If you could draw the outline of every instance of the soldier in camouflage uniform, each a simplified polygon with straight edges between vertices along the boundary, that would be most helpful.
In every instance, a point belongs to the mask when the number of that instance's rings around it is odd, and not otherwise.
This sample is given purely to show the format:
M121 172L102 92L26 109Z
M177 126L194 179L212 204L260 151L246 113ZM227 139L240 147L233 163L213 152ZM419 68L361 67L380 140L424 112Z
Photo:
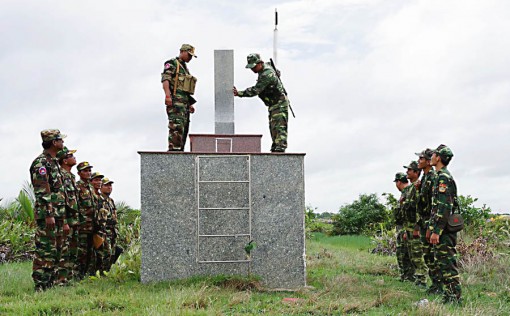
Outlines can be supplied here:
M112 188L113 181L106 177L102 179L101 194L105 202L104 206L109 212L106 224L107 232L107 238L112 254L109 262L105 265L105 269L109 270L112 264L114 264L121 250L116 244L118 234L117 225L117 212L114 200L111 198Z
M79 278L94 274L95 262L95 255L93 249L93 240L94 224L96 215L97 201L93 192L93 188L90 183L90 179L93 166L85 161L77 165L78 174L80 179L77 183L77 187L79 191L78 199L79 215L79 234L78 257L78 262L80 274Z
M64 137L58 129L41 130L43 151L32 163L30 169L30 176L35 196L35 215L37 227L35 235L35 249L32 274L36 291L44 290L56 284L65 284L67 276L67 272L63 262L62 254L67 250L66 236L69 232L69 226L66 221L65 212L65 191L59 166L56 159L56 155L59 150L63 149Z
M276 72L273 68L270 63L264 63L258 53L248 55L246 68L250 68L254 73L258 73L258 78L255 86L250 87L242 91L238 91L236 87L233 88L234 95L240 97L249 97L258 96L268 108L269 114L269 124L272 141L271 152L286 152L287 144L288 111L289 105L289 101L284 87Z
M430 216L432 205L432 189L436 174L430 163L433 151L428 148L419 153L415 154L419 156L418 166L423 172L422 179L416 184L419 194L417 206L417 211L419 218L418 223L420 227L420 239L422 243L424 260L427 267L429 276L433 284L428 288L427 293L431 294L442 293L442 288L440 280L440 274L438 266L434 259L433 246L426 240L426 232L429 225Z
M408 166L404 166L407 170L407 178L410 180L411 184L406 192L406 195L404 205L404 209L405 219L404 228L406 232L405 238L408 239L410 256L415 271L414 275L415 283L420 287L426 287L426 275L427 271L423 257L423 252L420 237L420 232L419 217L417 213L417 206L419 195L416 185L417 185L421 171L416 161L412 161Z
M107 271L108 269L111 256L111 251L107 236L107 220L110 215L106 205L107 203L100 190L102 185L102 180L105 176L98 172L94 172L91 177L91 183L94 189L93 192L95 198L98 202L97 207L97 211L94 226L95 239L98 235L102 239L102 243L100 245L94 240L94 245L96 257L96 261L95 270L100 272Z
M56 156L61 167L61 171L66 195L66 216L67 222L70 227L70 233L68 236L69 247L64 257L64 263L68 270L71 277L78 277L79 273L78 268L78 232L79 228L78 207L78 189L76 185L75 175L71 171L72 167L76 164L76 159L74 156L75 150L69 150L65 147L58 152Z
M196 82L196 78L190 75L189 71L186 64L191 61L192 57L197 57L194 52L194 47L188 44L182 44L179 56L169 60L164 63L164 70L161 76L161 80L165 94L165 100L166 110L169 122L168 151L184 151L189 128L190 118L190 114L195 112L194 104L197 102L191 95L193 94Z
M397 260L400 272L400 281L414 281L414 268L411 262L409 252L407 239L403 239L406 232L404 229L405 216L403 208L406 193L409 188L408 180L405 174L400 172L395 175L394 181L398 190L402 193L397 207L394 214L395 218L397 236L396 237L396 250Z
M457 191L456 184L451 174L447 168L453 156L453 153L450 148L444 145L440 145L434 152L431 158L431 165L435 167L437 174L433 185L431 218L427 235L430 235L429 242L433 245L434 253L434 258L439 267L441 278L441 282L444 287L444 293L443 302L461 303L461 289L460 278L457 265L457 254L456 250L457 236L457 232L450 232L447 228L448 219L452 212L458 210Z

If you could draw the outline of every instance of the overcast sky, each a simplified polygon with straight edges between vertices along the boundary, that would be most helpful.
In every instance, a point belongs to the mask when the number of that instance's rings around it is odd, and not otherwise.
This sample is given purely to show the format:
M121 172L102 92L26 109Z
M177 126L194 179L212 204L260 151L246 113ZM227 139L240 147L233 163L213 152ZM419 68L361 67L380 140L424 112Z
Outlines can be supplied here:
M247 54L258 51L266 61L273 53L274 9L279 11L279 35L278 66L297 117L289 122L288 152L305 153L306 204L323 211L336 212L340 206L353 201L362 193L397 192L393 182L394 174L416 157L413 153L444 143L451 147L455 155L449 168L455 177L460 194L479 197L479 206L486 204L496 212L509 212L510 172L509 158L510 112L510 0L395 0L183 1L161 0L127 1L3 0L0 12L0 140L0 197L11 201L29 178L29 165L42 150L40 130L57 127L66 135L65 145L76 150L77 161L89 161L95 168L115 181L113 198L140 208L140 158L137 151L164 151L167 147L167 120L160 77L164 61L177 55L181 43L195 45L198 58L190 61L189 68L198 79L196 113L192 116L191 133L214 133L214 49L234 49L236 87L243 89L255 83L256 75L244 68ZM236 98L235 127L238 134L263 134L262 151L269 151L271 143L267 119L267 109L259 99Z

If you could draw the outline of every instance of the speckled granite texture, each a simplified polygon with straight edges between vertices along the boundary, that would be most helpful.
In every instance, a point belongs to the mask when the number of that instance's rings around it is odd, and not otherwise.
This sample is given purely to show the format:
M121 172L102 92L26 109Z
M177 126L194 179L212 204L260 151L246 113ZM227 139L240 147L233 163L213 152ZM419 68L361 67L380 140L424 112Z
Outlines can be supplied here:
M241 275L254 274L262 277L262 284L269 288L281 288L294 289L306 285L304 225L304 154L213 154L141 152L142 248L142 282L147 282L185 278L196 275L233 274ZM251 239L257 244L249 257L245 251L245 247Z

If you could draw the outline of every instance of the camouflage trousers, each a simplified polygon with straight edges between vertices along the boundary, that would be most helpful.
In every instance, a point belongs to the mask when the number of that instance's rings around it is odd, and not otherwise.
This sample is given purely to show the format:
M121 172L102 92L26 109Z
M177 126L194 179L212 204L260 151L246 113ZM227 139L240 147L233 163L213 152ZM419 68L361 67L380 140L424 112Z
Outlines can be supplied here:
M111 252L110 241L106 233L102 232L97 234L104 238L104 242L103 243L99 248L95 249L94 249L96 261L95 262L95 271L103 272L104 271L109 271L111 264Z
M413 233L412 230L407 232L408 236L409 251L409 255L414 269L414 279L417 284L422 285L426 285L426 280L427 268L424 261L423 252L423 248L422 243L420 237L413 237Z
M444 297L446 301L459 301L461 298L461 289L460 278L457 265L457 251L456 253L457 234L445 231L440 235L439 244L433 246L434 258L439 268L441 281L444 286Z
M32 277L34 281L36 290L43 290L55 285L62 285L67 282L69 272L65 264L64 258L67 251L67 239L63 231L63 220L59 218L55 218L55 228L52 230L47 230L45 220L41 219L37 220L37 228L35 234L35 248Z
M172 106L167 106L166 109L167 114L169 123L168 126L169 130L168 141L168 151L184 151L189 129L190 119L189 106L183 103L178 102L174 100Z
M396 251L397 260L400 272L400 276L401 280L409 280L414 281L414 268L411 262L411 258L410 257L408 241L404 240L403 236L406 232L402 231L401 229L397 227Z
M79 234L78 229L79 225L75 225L70 228L70 233L67 237L68 243L68 250L63 256L65 265L69 273L69 278L75 278L79 276L78 254L79 238Z
M93 249L93 233L89 230L79 230L78 239L77 260L79 273L78 278L81 279L89 275L93 275L95 272L95 253Z
M442 291L442 285L440 279L440 272L437 263L434 258L434 254L433 247L426 239L427 226L420 229L420 237L422 245L424 262L428 269L428 274L432 282L431 289L438 292Z
M270 107L269 108L269 124L270 132L272 140L271 152L284 152L287 147L287 140L288 118L288 108L289 104L287 100L286 100Z

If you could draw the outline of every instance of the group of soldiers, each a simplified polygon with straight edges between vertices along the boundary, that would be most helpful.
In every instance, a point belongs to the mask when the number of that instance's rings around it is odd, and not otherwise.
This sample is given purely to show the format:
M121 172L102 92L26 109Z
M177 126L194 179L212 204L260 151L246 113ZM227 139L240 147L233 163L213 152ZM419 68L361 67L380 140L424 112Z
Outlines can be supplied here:
M189 44L182 44L179 55L165 62L161 80L165 94L165 102L167 115L169 123L168 151L183 151L189 130L190 114L194 113L196 100L192 97L194 93L197 79L190 74L187 64L196 56L194 47ZM287 145L288 110L290 106L286 91L280 79L278 72L271 63L264 63L258 53L248 54L246 67L258 74L257 84L240 92L233 86L233 96L244 97L258 96L268 108L270 133L272 138L271 152L285 152Z
M55 285L64 285L71 280L79 280L98 271L108 271L121 252L121 248L116 246L117 232L117 213L114 201L110 196L113 182L98 172L91 173L93 166L86 161L76 164L75 150L70 150L64 146L64 135L57 129L49 129L41 131L43 151L33 162L30 168L30 175L35 195L35 217L36 221L35 250L32 275L36 290L44 290ZM77 182L71 168L77 164L79 180Z
M428 148L416 154L420 158L406 166L407 173L400 172L395 175L394 181L401 194L398 206L394 212L397 230L397 257L401 280L413 282L419 287L426 288L427 283L426 279L427 271L432 283L426 292L430 294L442 294L444 303L461 303L461 288L456 255L457 229L449 224L449 220L455 212L459 212L456 184L451 174L447 168L453 156L451 149L445 145L440 145L434 151Z

